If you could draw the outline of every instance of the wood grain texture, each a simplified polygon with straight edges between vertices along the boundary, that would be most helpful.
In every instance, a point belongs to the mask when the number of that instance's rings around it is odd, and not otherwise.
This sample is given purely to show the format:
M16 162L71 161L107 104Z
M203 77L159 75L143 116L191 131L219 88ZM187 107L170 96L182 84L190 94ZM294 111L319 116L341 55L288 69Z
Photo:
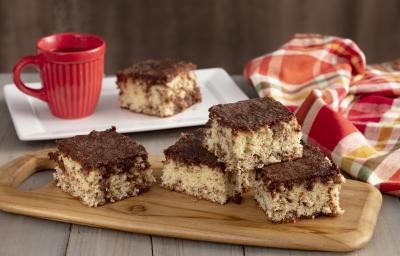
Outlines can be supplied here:
M223 206L203 200L199 200L181 193L172 192L159 187L158 183L151 187L150 191L138 196L96 208L87 207L57 188L53 182L39 189L28 191L20 191L16 188L25 179L33 173L42 169L53 168L53 162L49 160L47 153L55 149L49 149L22 156L1 167L0 168L0 209L10 212L48 219L97 227L102 227L124 231L214 242L284 248L331 251L351 251L363 247L371 239L381 204L382 197L377 189L365 183L349 180L343 185L341 196L341 204L346 212L343 216L334 218L324 217L313 220L304 220L291 224L278 225L267 222L264 214L255 203L252 194L245 195L241 204L229 203ZM161 157L149 156L149 162L158 177L162 167Z
M11 72L13 66L20 57L34 53L34 44L39 37L56 32L81 31L98 34L107 40L106 73L112 73L137 61L149 58L171 57L187 59L205 67L221 66L233 73L241 73L243 66L249 59L274 50L287 41L294 33L305 32L312 32L349 37L356 41L366 54L368 62L373 63L398 58L400 54L400 2L396 0L334 0L330 1L310 0L295 1L289 0L218 0L172 0L156 1L136 0L132 1L120 0L113 1L101 0L80 1L76 0L43 0L39 1L23 0L0 0L0 46L0 72Z
M147 256L152 256L152 252L151 237L146 235L136 234L89 227L78 225L73 225L71 231L68 247L66 254L68 256L82 255L89 256L106 256L111 255L126 256L130 255Z
M359 250L347 253L345 254L348 256L359 256L382 255L392 255L390 256L400 255L400 246L396 246L400 244L400 226L399 199L395 197L385 196L384 197L382 208L378 219L373 238L369 244ZM278 256L289 255L294 256L307 255L311 256L324 255L328 255L337 256L337 253L329 252L316 252L294 251L296 250L289 251L280 249L276 249L255 247L249 247L245 246L245 256L262 256L266 255L271 256Z
M23 216L1 212L0 213L0 225L1 229L0 236L0 255L50 255L58 256L65 255L68 242L69 228L72 225L63 223L44 220Z
M243 247L238 245L223 244L215 243L211 243L199 241L195 241L162 237L154 236L152 237L153 245L153 255L156 256L168 255L183 256L187 255L194 256L207 256L211 255L226 256L243 256Z
M49 255L64 255L68 244L69 229L71 225L69 224L38 219L20 215L16 215L3 212L0 212L0 225L1 229L0 236L0 255L43 255L43 248L46 248L46 252ZM50 176L49 173L41 172L34 175L37 177L28 178L20 187L20 189L28 190L47 184ZM24 241L23 245L21 245L20 241Z

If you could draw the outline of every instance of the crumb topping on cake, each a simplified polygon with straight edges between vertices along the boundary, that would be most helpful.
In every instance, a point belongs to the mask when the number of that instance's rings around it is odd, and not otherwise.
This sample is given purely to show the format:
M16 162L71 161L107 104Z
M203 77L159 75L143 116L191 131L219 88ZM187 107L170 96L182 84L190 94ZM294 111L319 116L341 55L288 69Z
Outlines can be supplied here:
M136 64L117 73L117 83L126 81L129 78L135 79L139 79L145 81L149 85L158 84L158 85L167 83L168 82L181 73L190 71L196 69L196 65L190 62L167 59L155 60L151 59Z
M57 140L58 152L49 153L50 158L58 162L59 156L61 154L65 155L76 161L82 165L84 171L90 171L91 169L98 168L106 173L112 171L116 167L123 171L128 171L134 163L137 157L141 157L147 164L147 153L144 147L127 136L117 133L115 127L112 128L105 131L93 131L88 135L79 135L67 139ZM147 166L143 166L143 169L149 168L148 163Z
M320 182L325 183L332 182L336 184L342 183L342 176L340 175L340 171L337 166L330 161L318 148L307 145L305 145L303 149L303 157L292 161L288 161L267 166L256 170L256 179L264 182L270 191L279 191L282 186L290 189L297 184L306 183L307 189L312 189L315 182Z
M215 156L203 147L203 141L205 134L205 129L201 128L191 133L182 134L181 138L173 145L163 151L167 160L170 159L183 162L192 165L204 164L212 168L219 167L223 170L225 169L225 165L217 160L217 157Z
M209 118L216 120L222 125L230 128L236 131L254 131L266 125L272 125L278 122L288 122L294 118L294 114L287 109L284 105L270 97L263 98L253 99L227 104L219 104L214 106L209 109Z

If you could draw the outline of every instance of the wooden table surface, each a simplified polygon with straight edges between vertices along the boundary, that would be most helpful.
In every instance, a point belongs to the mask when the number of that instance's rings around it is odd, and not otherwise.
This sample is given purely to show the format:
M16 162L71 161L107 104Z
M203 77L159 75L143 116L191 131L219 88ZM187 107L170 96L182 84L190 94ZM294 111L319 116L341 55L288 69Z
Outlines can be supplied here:
M56 222L0 212L0 255L94 255L98 256L105 255L140 255L147 256L176 255L207 256L216 255L220 256L229 255L241 256L272 255L330 255L339 253L327 253L264 248L193 241L114 231L110 230ZM363 249L346 254L350 255L400 255L400 202L398 198L384 195L382 208L373 237L369 244ZM18 156L54 145L53 141L29 142L20 141L17 137L1 89L0 99L0 164L4 164ZM145 146L150 154L162 154L163 149L175 142L181 132L191 130L191 128L129 134ZM37 187L47 183L51 178L51 171L36 174L30 178L22 185L23 190ZM250 97L256 95L246 84L243 78L239 76L232 76L237 83ZM0 74L0 86L12 82L10 74ZM38 76L33 74L27 74L23 76L25 82L38 81Z

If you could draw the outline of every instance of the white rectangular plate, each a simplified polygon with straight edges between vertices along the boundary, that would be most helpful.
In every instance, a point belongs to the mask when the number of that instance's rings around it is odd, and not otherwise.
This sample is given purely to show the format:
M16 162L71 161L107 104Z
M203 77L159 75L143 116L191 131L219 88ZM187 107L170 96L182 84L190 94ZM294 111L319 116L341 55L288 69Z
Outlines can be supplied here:
M104 78L102 91L98 105L94 114L86 118L71 120L61 119L53 116L50 112L46 103L24 94L18 90L14 84L8 84L4 86L4 93L9 110L18 136L20 140L40 140L62 138L68 137L80 134L86 134L92 130L104 130L109 128L114 125L118 131L123 133L148 131L202 125L208 120L208 108L214 105L234 102L249 99L234 82L228 74L222 68L195 70L202 96L202 102L194 105L183 112L171 117L166 118L162 118L138 114L120 108L117 103L118 91L115 77L108 77ZM28 87L37 88L41 87L40 83L28 83Z

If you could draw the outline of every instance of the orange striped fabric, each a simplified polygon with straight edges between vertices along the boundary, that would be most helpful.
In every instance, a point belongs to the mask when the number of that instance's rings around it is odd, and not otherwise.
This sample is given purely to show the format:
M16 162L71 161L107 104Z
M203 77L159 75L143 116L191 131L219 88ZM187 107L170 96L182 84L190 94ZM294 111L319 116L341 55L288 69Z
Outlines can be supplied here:
M318 146L324 150L341 169L350 175L378 187L381 191L393 195L400 196L400 60L376 65L367 66L364 54L352 40L337 37L312 34L298 34L276 51L272 53L252 59L244 68L244 75L252 84L260 97L271 96L295 111L302 128L304 142Z

